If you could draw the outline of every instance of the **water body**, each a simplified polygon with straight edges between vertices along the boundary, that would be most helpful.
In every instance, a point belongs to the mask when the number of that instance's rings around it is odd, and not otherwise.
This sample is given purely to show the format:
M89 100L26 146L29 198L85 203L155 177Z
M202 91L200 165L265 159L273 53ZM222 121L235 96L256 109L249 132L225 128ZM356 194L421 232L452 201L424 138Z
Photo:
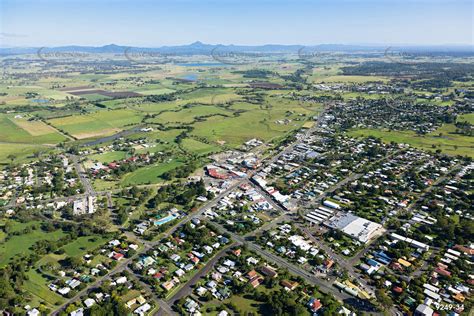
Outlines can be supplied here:
M39 103L47 103L50 101L47 99L33 99L32 102Z
M106 142L113 141L116 139L130 135L139 132L144 127L142 126L138 126L140 127L135 127L131 129L122 131L117 133L110 136L103 137L83 144L84 147L93 146Z
M198 79L198 75L196 74L188 74L183 77L183 78L190 81L196 81Z

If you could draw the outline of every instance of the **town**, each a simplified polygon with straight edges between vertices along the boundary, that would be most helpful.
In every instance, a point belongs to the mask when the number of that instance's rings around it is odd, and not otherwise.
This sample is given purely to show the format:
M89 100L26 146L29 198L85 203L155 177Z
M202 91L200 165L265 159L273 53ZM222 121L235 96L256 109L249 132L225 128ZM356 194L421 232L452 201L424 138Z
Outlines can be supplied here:
M412 315L419 316L472 314L474 279L473 177L474 173L474 67L472 54L441 54L435 58L427 56L396 62L379 49L304 55L300 49L244 55L243 61L231 54L216 55L217 48L199 42L181 47L182 52L141 63L129 48L112 45L105 52L84 55L84 60L51 62L48 55L25 53L1 56L3 70L0 81L0 312L5 315L220 315Z

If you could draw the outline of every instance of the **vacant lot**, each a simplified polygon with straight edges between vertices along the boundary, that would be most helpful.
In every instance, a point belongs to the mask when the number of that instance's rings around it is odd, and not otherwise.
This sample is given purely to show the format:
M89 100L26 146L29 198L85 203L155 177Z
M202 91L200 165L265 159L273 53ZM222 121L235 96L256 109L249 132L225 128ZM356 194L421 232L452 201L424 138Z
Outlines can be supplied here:
M187 138L182 141L181 146L183 149L189 152L199 155L205 155L214 152L220 151L222 148L216 145L211 144L207 144L191 138Z

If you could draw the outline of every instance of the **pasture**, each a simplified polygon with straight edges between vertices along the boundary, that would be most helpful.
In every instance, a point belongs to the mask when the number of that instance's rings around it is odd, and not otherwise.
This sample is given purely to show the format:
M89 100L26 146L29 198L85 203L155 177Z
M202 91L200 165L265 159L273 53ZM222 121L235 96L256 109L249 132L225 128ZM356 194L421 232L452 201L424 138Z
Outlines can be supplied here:
M419 136L415 133L411 131L392 131L372 129L356 129L349 132L348 134L353 137L364 137L371 136L382 139L382 141L387 142L393 141L397 143L403 143L418 148L431 151L440 150L444 153L450 155L461 155L474 158L474 137L465 136L457 134L454 134L455 128L453 124L446 124L430 134Z
M139 112L126 109L120 109L116 110L106 110L94 112L86 114L70 116L52 119L47 122L51 123L54 126L67 132L78 139L83 139L111 135L122 130L127 126L132 126L141 122L142 116Z
M38 144L56 144L67 139L55 130L55 129L41 121L28 121L27 117L17 117L7 114L0 114L0 130L2 131L0 134L0 142L23 143Z

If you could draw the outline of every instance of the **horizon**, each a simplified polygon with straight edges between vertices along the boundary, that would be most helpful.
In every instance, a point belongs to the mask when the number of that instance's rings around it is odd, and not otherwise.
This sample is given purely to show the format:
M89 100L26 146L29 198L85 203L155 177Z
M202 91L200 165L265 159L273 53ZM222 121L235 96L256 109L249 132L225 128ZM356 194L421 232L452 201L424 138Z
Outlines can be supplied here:
M145 48L158 49L168 47L176 47L189 46L197 44L200 44L208 46L224 46L228 47L232 46L243 47L252 47L275 46L299 46L306 47L329 46L354 46L364 48L388 48L392 47L409 48L409 47L416 48L437 48L435 47L444 48L469 47L474 49L474 45L472 44L452 43L428 44L415 44L393 43L389 43L385 44L381 43L317 43L313 44L289 43L273 43L251 44L229 43L231 44L213 43L208 43L197 40L189 43L174 44L157 46L133 46L117 43L108 43L92 45L73 44L75 43L53 46L1 46L0 42L0 49L9 49L46 48L77 47L89 47L98 48L112 46L122 47Z
M197 4L189 0L164 0L153 2L146 0L128 2L121 0L108 0L97 3L89 0L62 2L58 0L4 0L1 5L2 13L0 47L51 47L75 45L82 46L102 46L106 43L118 43L122 46L147 47L179 46L194 42L198 39L205 43L231 44L244 46L275 45L319 45L329 43L337 45L375 45L371 43L386 45L456 46L460 45L473 46L473 35L472 2L463 0L450 1L444 0L428 1L424 0L384 1L367 0L359 1L346 0L330 1L326 0L314 1L303 0L290 2L285 0L269 1L204 0Z

